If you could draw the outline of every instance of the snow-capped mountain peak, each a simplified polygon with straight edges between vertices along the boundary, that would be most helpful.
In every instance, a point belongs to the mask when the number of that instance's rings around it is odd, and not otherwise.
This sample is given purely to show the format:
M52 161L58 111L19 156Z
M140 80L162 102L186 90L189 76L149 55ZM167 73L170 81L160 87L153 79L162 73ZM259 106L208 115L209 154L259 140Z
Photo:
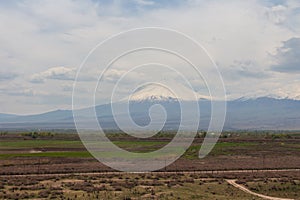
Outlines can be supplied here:
M261 98L265 98L276 99L280 100L281 99L298 100L300 100L300 95L292 94L294 95L282 94L277 94L271 93L269 94L251 94L245 95L235 99L235 100L240 101L255 100Z
M163 86L163 85L152 83L153 84L148 84L136 90L129 98L130 101L193 101L201 99L209 99L209 97L201 95L195 92L191 89L187 87L182 85L176 84L176 89L170 88L172 89L168 89L168 88Z

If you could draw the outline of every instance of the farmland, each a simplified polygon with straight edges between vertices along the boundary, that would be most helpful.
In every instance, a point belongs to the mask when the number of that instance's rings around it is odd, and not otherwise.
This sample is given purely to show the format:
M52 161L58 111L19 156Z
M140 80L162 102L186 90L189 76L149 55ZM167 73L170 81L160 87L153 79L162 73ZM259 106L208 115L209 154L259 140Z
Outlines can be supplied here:
M118 172L98 162L85 148L75 133L62 133L54 132L4 132L0 134L0 198L7 199L42 198L65 199L137 199L141 198L146 199L230 199L262 199L231 186L226 180L233 180L252 191L267 195L285 198L300 199L300 172L296 170L300 165L300 136L298 132L286 133L268 133L236 132L223 134L211 153L203 159L198 159L198 151L203 140L200 134L195 139L191 147L174 163L156 172L136 174ZM133 152L149 152L160 148L167 144L173 137L173 133L162 133L147 139L141 139L133 138L121 133L112 133L107 136L118 146Z

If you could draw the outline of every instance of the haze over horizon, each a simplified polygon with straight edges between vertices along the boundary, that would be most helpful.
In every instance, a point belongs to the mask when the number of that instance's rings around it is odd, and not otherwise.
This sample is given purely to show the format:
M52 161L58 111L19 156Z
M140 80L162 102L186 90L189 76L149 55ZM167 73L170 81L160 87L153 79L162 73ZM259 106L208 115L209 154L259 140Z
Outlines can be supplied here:
M224 82L228 99L232 100L242 97L251 97L268 96L280 98L300 99L300 2L296 0L230 1L203 1L199 0L177 1L136 0L132 1L112 1L100 0L78 1L65 0L59 1L34 1L20 0L16 1L0 1L0 43L0 93L1 113L29 114L38 113L59 109L72 109L72 90L76 73L81 63L91 49L104 40L117 33L131 29L145 27L159 27L177 30L190 36L203 45L218 66ZM130 57L127 62L123 61L118 63L109 71L104 76L107 91L102 91L97 103L99 104L107 102L110 88L127 70L126 66L145 56L159 57L156 53L142 54L137 53L135 57ZM125 80L124 91L138 82L153 77L163 80L164 74L168 74L170 80L176 80L177 76L159 68L158 70L136 71L127 76ZM190 79L196 92L207 97L207 91L202 80L193 79L192 71ZM99 67L98 71L87 73L84 79L78 80L88 85L104 70L104 66L94 61ZM183 63L172 58L162 56L174 66L185 68ZM84 101L86 92L82 90L82 100Z

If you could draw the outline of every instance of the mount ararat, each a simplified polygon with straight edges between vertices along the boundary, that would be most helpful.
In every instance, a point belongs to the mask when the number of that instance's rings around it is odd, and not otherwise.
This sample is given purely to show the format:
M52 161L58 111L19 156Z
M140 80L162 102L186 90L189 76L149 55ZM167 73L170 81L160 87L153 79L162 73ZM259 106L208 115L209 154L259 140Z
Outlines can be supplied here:
M300 101L296 99L290 99L286 98L282 99L266 96L255 98L242 98L227 101L227 109L224 130L300 130ZM141 126L147 125L150 121L149 110L153 105L158 104L164 107L167 115L164 129L171 130L176 130L180 123L181 117L180 102L184 102L187 106L186 109L194 109L191 102L196 100L198 102L200 111L200 120L199 129L206 130L210 121L211 101L209 97L201 95L197 93L191 93L188 88L184 87L180 88L181 93L179 98L170 91L165 88L154 85L149 85L136 90L129 98L129 107L130 115L135 123ZM72 110L57 110L49 112L33 115L22 115L0 114L0 129L71 129L75 128ZM88 126L90 116L86 115L90 109L95 109L99 123L103 129L110 130L115 130L119 129L114 119L114 115L121 119L126 116L121 112L112 113L112 104L103 104L95 107L85 108L77 111L82 119L85 120ZM124 106L126 102L124 99L117 102L113 103L115 107Z

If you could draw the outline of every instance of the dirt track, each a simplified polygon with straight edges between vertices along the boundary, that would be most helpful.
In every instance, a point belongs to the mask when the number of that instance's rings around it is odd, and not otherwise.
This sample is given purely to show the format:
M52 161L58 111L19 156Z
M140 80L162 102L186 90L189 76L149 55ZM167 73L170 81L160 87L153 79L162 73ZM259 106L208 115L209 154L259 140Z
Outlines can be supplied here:
M251 191L245 187L236 183L236 180L226 180L228 183L237 188L249 194L254 195L260 197L264 199L275 200L292 200L294 199L283 198L273 197L264 195L257 193Z

